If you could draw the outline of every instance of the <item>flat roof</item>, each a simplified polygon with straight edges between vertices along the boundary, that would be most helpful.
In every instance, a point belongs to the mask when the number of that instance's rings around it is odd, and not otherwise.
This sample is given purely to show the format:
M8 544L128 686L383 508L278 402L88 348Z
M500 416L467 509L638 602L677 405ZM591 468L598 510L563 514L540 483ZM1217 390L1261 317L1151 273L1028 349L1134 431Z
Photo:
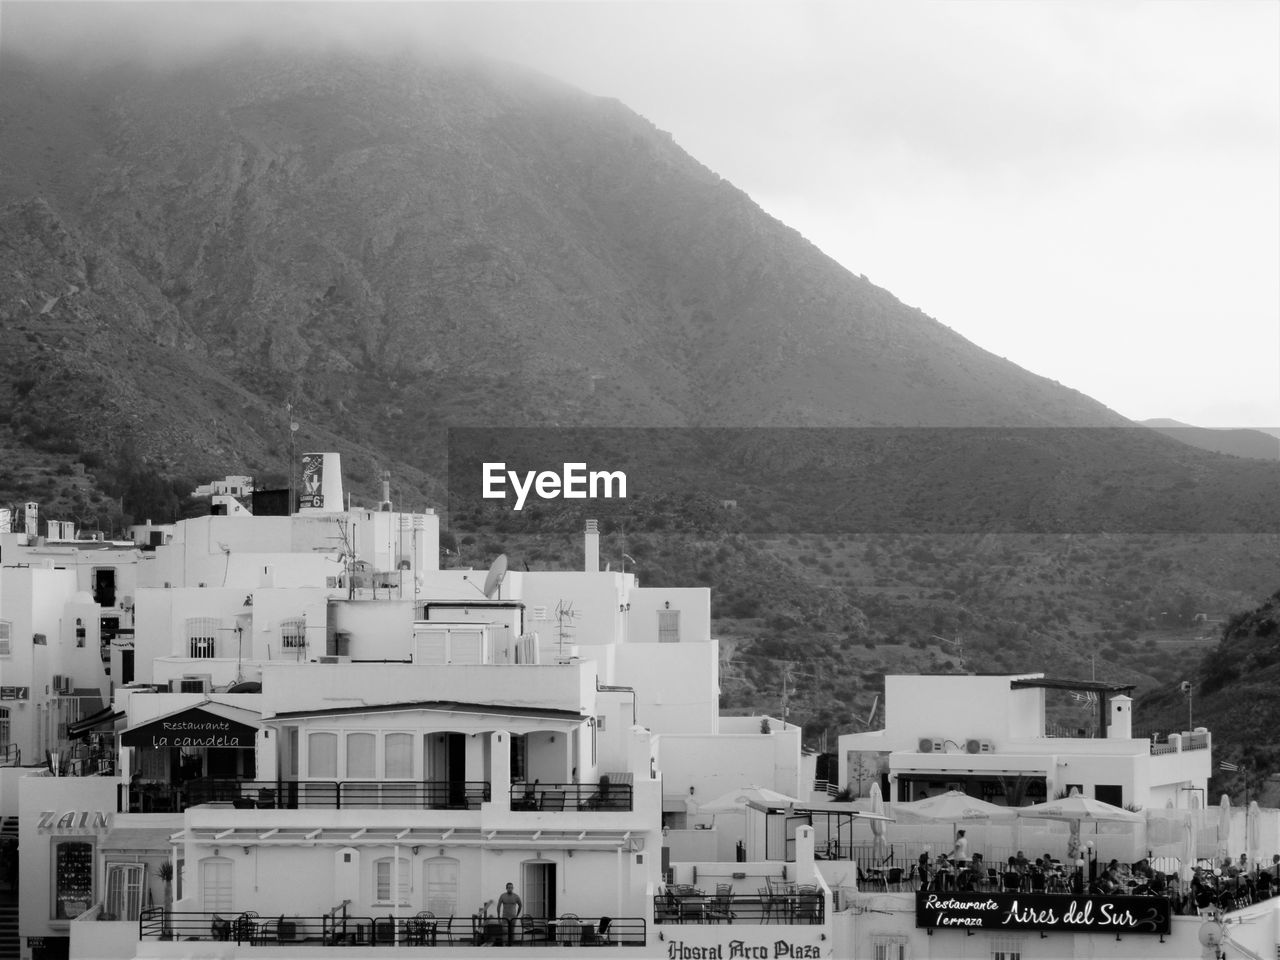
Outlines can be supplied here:
M1043 677L1034 679L1023 678L1012 680L1010 684L1011 689L1038 688L1077 691L1090 691L1102 693L1121 693L1127 695L1135 689L1136 684L1115 683L1105 681L1064 679Z

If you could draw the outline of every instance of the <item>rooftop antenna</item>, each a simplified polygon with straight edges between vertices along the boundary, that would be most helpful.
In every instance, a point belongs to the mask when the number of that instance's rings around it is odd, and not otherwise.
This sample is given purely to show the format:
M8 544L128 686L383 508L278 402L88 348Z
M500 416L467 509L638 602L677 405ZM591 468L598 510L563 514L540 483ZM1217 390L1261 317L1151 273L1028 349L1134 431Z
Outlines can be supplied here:
M506 554L500 554L493 562L488 571L483 588L483 592L486 598L492 599L497 595L500 600L500 588L507 571L508 560Z
M573 608L573 601L559 600L555 611L558 624L557 630L558 634L558 649L559 657L563 660L564 650L564 644L567 638L571 638L574 628L573 619L579 615Z

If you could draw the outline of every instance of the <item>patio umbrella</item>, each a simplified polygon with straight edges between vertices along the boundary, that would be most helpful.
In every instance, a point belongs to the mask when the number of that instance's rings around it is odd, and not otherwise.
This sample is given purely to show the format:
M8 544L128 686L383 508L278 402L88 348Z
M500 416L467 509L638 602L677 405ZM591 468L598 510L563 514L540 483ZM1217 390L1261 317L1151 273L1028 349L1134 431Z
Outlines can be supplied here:
M894 803L892 812L898 821L904 823L957 823L981 821L1012 820L1016 814L1014 808L1003 807L955 790L916 801Z
M1074 794L1066 798L1053 800L1038 804L1017 808L1016 815L1021 818L1027 818L1069 821L1081 821L1085 820L1139 823L1145 821L1145 816L1101 801Z
M698 806L698 814L710 814L740 812L749 807L764 809L792 806L799 802L797 799L757 785L752 785L733 790Z
M1221 797L1219 808L1219 823L1217 852L1219 866L1230 858L1231 806L1229 796L1224 793Z
M871 819L871 826L873 837L873 856L876 863L881 863L886 859L888 852L886 841L885 820ZM872 784L870 792L871 808L870 812L878 816L885 816L885 806L880 785L878 782Z

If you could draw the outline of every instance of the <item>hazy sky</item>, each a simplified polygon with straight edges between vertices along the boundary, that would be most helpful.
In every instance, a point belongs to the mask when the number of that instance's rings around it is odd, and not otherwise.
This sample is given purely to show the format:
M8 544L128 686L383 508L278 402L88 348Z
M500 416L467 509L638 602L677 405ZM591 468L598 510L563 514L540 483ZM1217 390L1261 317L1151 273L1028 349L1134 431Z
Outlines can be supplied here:
M91 37L101 51L139 44L152 53L174 55L244 32L307 44L334 39L351 43L444 42L527 64L595 93L618 98L672 135L679 144L836 259L994 353L1090 395L1134 419L1163 416L1207 426L1280 426L1280 5L1272 0L1159 0L1142 4L1117 0L933 0L721 2L214 3L14 3L0 1L0 53L36 36L54 48Z

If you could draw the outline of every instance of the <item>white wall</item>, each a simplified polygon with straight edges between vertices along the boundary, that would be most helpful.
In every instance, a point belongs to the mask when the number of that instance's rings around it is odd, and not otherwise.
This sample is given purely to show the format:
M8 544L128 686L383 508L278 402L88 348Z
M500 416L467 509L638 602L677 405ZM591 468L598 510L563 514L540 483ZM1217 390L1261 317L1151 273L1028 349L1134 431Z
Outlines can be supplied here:
M710 592L708 588L647 587L631 590L628 597L630 609L627 615L627 642L637 644L658 643L658 611L667 609L680 611L680 643L704 642L710 639Z
M619 646L615 652L616 683L635 687L638 703L638 721L658 734L715 734L719 721L718 642L705 643L627 644Z

